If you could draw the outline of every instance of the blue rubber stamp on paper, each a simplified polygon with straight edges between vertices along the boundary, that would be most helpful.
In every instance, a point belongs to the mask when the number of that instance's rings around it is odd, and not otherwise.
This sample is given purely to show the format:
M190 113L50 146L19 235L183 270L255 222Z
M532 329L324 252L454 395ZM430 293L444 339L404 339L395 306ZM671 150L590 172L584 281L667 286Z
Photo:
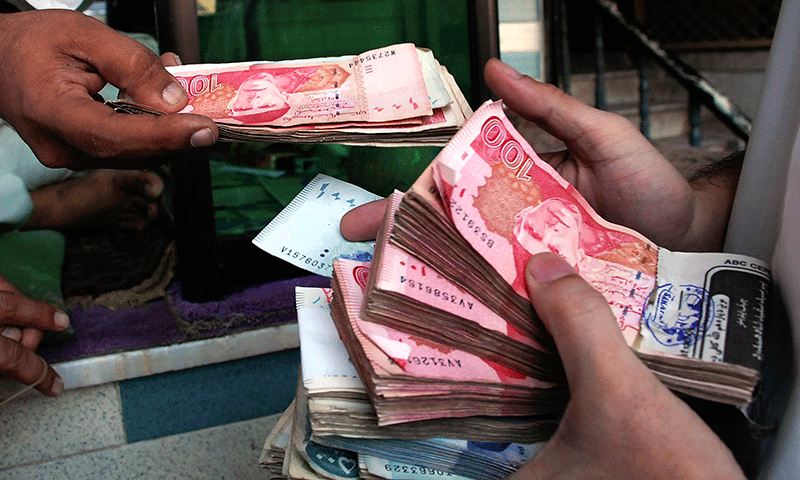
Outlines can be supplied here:
M646 327L651 333L656 342L667 347L676 347L693 348L698 339L707 329L704 312L713 310L713 301L707 291L701 287L693 285L676 285L668 283L658 286L654 305L646 310L644 318Z

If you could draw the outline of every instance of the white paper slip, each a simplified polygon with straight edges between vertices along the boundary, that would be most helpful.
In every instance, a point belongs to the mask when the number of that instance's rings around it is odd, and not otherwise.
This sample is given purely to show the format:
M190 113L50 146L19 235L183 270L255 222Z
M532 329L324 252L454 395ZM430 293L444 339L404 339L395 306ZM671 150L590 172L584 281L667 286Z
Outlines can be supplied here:
M263 250L298 267L322 276L332 277L332 261L340 257L363 261L371 261L375 242L349 242L340 234L339 224L341 219L347 211L355 207L382 198L356 186L323 174L319 174L254 238L253 243Z
M363 391L363 386L343 344L330 314L331 290L326 288L304 287L295 287L297 313L299 330L301 362L304 386L310 390L336 386L356 391Z

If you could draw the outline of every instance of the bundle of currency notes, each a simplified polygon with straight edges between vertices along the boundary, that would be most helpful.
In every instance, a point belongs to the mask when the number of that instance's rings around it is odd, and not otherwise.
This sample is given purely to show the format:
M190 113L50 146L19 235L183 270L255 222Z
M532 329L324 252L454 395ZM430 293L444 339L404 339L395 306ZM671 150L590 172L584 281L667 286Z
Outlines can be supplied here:
M473 112L451 74L435 59L432 52L407 43L390 46L350 56L273 62L250 62L223 64L204 64L167 67L189 94L189 103L182 112L208 116L219 125L220 140L295 143L334 143L383 146L445 145ZM154 109L120 100L109 102L119 112L160 114Z
M370 260L364 256L364 244L352 245L331 264L332 287L315 293L298 291L298 319L318 316L313 328L301 328L301 352L306 344L316 358L303 359L303 371L291 417L298 428L290 435L295 454L282 464L281 475L291 478L342 478L342 471L331 473L319 464L320 458L339 459L351 467L348 478L434 478L443 474L479 480L502 479L528 459L551 433L568 400L563 370L551 337L533 311L524 282L524 266L532 255L549 250L560 254L606 298L627 343L662 382L678 394L744 407L752 402L759 379L763 327L771 282L768 264L736 254L672 252L658 246L639 233L603 220L577 191L535 153L506 118L501 102L488 102L472 116L407 192L392 195ZM308 259L349 247L338 232L338 222L344 212L358 204L358 189L321 177L266 228L255 243L278 257L287 247ZM325 240L336 244L320 245L305 231L293 237L283 226L298 220L293 212L304 212L305 223L313 222L315 208L333 231ZM278 458L287 447L275 432L265 446L265 458ZM503 452L500 459L474 446L486 442L487 448ZM332 362L350 369L319 369ZM320 341L324 323L328 325L328 339ZM321 346L337 344L338 354Z
M423 415L429 420L412 420L382 426L356 369L361 360L350 361L348 341L340 338L332 317L334 289L297 287L296 294L301 350L301 365L295 401L286 411L266 441L260 462L270 473L270 478L386 478L393 470L396 478L406 478L402 472L416 472L426 478L446 475L481 480L498 480L513 472L536 451L555 430L558 423L558 415L521 417L507 416L472 416L451 419L452 413L444 409L437 415ZM457 382L450 378L450 389L442 392L441 386L448 386L448 373L438 369L426 374L423 368L416 368L418 389L405 389L402 382L394 386L384 385L384 391L395 389L407 401L406 412L416 410L409 405L423 406L426 402L436 403L437 397L448 400L450 410L457 395L452 388L473 389L478 393L481 382ZM463 361L463 353L447 352L437 356L442 364ZM397 380L406 380L413 384L415 379L400 373ZM493 403L502 403L502 397L494 397ZM491 388L484 394L492 396ZM395 373L401 369L389 367Z
M710 400L741 406L749 404L759 379L763 325L770 283L769 267L758 259L733 254L672 252L657 246L639 233L603 220L577 191L548 164L542 161L505 117L501 102L489 102L480 108L401 199L388 240L476 298L542 349L542 355L553 351L552 341L532 310L524 279L524 267L531 255L549 250L564 256L586 280L607 299L625 339L662 382L675 391ZM559 362L547 362L541 367L559 373ZM412 291L405 296L422 303L431 303ZM364 307L368 316L370 292ZM441 340L441 335L430 335L430 340Z

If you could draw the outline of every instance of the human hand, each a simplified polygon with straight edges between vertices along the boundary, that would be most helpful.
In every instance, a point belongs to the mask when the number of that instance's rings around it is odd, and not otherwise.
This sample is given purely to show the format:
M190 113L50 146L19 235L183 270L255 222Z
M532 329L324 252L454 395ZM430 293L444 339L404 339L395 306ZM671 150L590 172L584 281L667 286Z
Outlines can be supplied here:
M672 164L624 117L590 107L569 96L554 86L541 83L520 74L499 60L491 59L486 63L485 74L487 83L509 108L535 123L565 143L567 149L561 152L540 153L541 158L549 163L580 192L603 218L638 231L657 244L673 250L692 251L719 250L724 239L734 189L725 183L703 181L690 184ZM352 210L343 217L340 228L345 239L361 241L375 238L386 202L378 201Z
M340 231L343 237L349 241L366 241L375 239L380 228L389 200L387 197L379 200L372 201L354 208L345 213L340 222Z
M533 306L554 339L565 369L571 397L557 431L538 454L509 478L513 480L551 478L644 478L652 479L705 478L734 479L745 477L730 451L694 411L674 395L639 361L622 336L617 322L604 297L587 283L557 254L544 253L533 256L526 268L527 287Z
M66 329L69 325L69 320L66 314L45 303L33 300L21 294L10 282L0 275L0 375L27 385L32 384L43 377L42 381L35 387L42 393L49 396L57 396L64 390L64 384L59 375L40 357L34 353L43 336L43 330L58 331Z
M584 196L603 218L639 231L660 246L676 250L689 251L719 250L722 245L733 195L733 187L712 182L689 183L677 169L624 117L593 108L569 96L555 86L538 82L517 72L497 59L487 61L484 74L487 84L503 101L505 105L525 118L534 122L565 144L566 151L540 154L541 158L549 163Z
M13 126L45 166L78 169L93 167L120 168L140 168L164 162L156 156L171 151L211 145L219 134L213 120L199 115L175 114L187 104L188 96L178 82L165 70L161 60L146 47L86 15L68 10L43 10L0 15L0 47L4 58L0 65L0 116ZM159 116L122 114L94 99L108 81L136 101L173 115Z

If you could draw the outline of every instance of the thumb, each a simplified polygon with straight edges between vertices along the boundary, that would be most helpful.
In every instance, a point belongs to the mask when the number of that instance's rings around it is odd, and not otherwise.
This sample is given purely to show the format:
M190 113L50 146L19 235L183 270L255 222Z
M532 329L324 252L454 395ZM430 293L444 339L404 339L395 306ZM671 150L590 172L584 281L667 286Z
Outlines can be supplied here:
M142 44L103 25L97 25L94 30L92 38L83 38L83 46L90 58L92 64L103 78L131 97L135 102L151 106L167 113L175 113L183 108L188 102L188 94L178 82L166 69L161 59ZM125 62L119 62L122 57ZM113 49L107 45L114 45Z
M525 272L529 295L535 310L553 337L564 366L570 390L574 392L580 385L582 379L607 377L612 382L620 368L640 364L624 340L616 320L605 298L589 284L559 255L550 252L534 255L527 265Z
M340 222L340 230L343 237L349 241L362 241L373 240L376 238L381 226L385 212L389 204L389 198L383 198L359 206L345 213Z

